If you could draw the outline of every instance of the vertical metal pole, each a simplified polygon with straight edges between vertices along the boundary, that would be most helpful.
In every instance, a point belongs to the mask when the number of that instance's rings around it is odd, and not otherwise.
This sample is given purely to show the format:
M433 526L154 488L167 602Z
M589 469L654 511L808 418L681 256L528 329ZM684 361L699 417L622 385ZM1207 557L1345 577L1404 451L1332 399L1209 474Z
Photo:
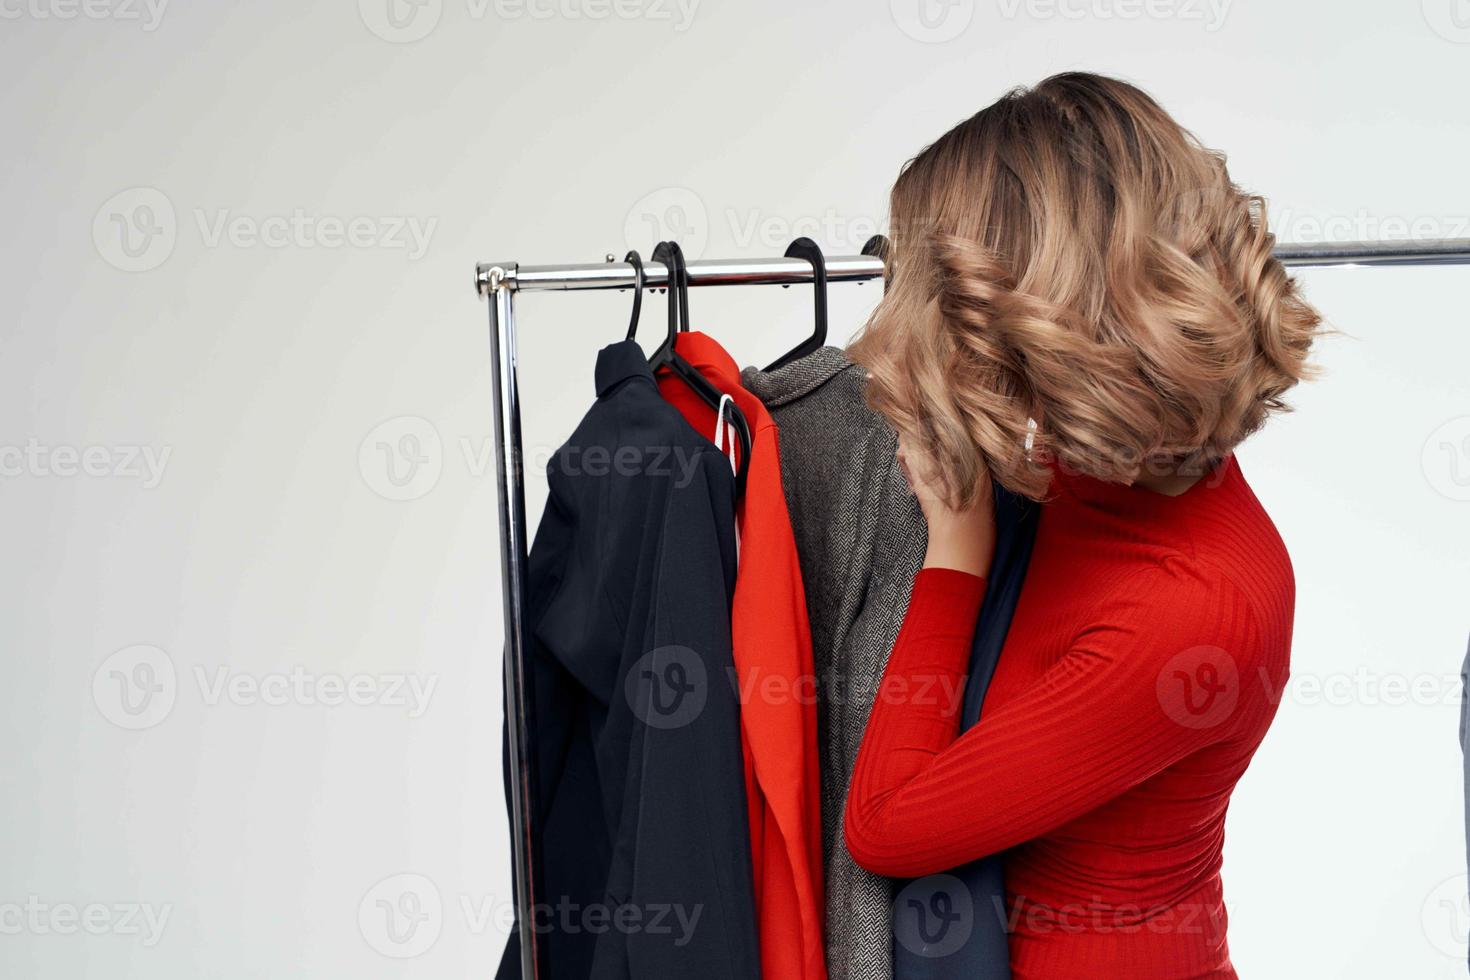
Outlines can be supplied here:
M526 602L527 546L520 407L517 366L514 299L513 268L492 267L482 271L482 286L488 291L494 404L505 633L504 674L507 749L512 772L508 774L511 796L515 902L518 915L522 980L536 980L538 959L532 910L535 902L531 800L534 774L529 741L526 682L523 669L527 649Z

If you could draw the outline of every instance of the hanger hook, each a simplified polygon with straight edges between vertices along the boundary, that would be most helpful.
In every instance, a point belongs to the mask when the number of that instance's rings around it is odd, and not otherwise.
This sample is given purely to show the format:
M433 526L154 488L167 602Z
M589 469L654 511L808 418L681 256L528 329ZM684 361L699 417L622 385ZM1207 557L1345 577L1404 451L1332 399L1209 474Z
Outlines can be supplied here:
M635 278L633 303L630 323L626 339L631 340L635 339L641 313L641 306L645 281L644 269L640 254L635 250L631 250L624 256L624 262L633 265Z
M688 278L682 251L677 242L666 240L658 243L653 253L653 260L665 264L667 271L668 301L668 333L650 359L650 364L656 368L666 363L673 352L676 333L685 328L681 323L680 313L686 323L688 314L687 287Z
M884 265L884 286L885 292L890 282L891 276L891 266L889 262L891 243L887 236L880 234L875 234L868 239L860 251L862 255L880 258Z

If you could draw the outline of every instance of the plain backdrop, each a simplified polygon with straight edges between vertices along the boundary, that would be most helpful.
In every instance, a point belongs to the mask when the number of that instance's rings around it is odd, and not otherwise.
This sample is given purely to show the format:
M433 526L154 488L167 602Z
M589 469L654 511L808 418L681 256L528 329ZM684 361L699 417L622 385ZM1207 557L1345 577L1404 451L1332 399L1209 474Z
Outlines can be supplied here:
M1236 181L1268 196L1283 240L1469 236L1470 10L1463 0L1317 2L1270 0L685 0L383 0L251 3L0 0L0 781L0 975L43 978L486 977L500 956L511 895L499 756L501 623L486 308L471 289L476 261L579 262L678 236L692 257L776 256L796 234L849 254L883 224L887 191L904 159L1009 88L1067 68L1109 72L1143 85L1208 144L1227 151ZM1470 627L1470 269L1307 270L1300 279L1340 334L1320 344L1321 378L1292 395L1296 408L1241 449L1242 466L1291 547L1299 587L1292 687L1230 810L1225 872L1235 962L1245 978L1463 977L1468 933L1457 678ZM625 330L628 294L525 295L520 302L531 516L545 500L538 469L590 402L594 353ZM766 363L809 328L808 290L696 290L693 316L743 363ZM849 337L879 296L873 284L831 287L833 333ZM663 303L651 296L644 321L656 332Z

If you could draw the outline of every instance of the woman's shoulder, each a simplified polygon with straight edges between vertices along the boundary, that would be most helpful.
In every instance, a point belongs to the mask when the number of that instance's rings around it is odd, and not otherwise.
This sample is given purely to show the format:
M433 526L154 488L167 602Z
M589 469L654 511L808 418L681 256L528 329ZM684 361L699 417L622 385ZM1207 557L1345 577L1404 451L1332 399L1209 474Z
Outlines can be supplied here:
M1134 587L1143 621L1172 641L1158 652L1213 649L1226 651L1232 665L1254 677L1278 677L1288 668L1296 589L1290 560L1283 543L1267 519L1261 524L1249 518L1236 526L1240 533L1230 539L1196 538L1191 547L1172 553L1135 580Z
M1277 633L1284 629L1289 634L1295 596L1294 570L1286 544L1266 509L1254 492L1237 464L1228 483L1231 492L1222 496L1215 520L1204 525L1201 532L1195 535L1195 559L1207 573L1237 590L1263 631Z

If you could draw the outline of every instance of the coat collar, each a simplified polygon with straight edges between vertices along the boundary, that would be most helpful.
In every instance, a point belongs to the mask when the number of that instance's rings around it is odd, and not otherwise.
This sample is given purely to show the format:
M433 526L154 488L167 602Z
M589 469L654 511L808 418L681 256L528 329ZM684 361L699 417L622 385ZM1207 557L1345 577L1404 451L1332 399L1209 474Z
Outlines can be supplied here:
M764 371L753 368L746 369L741 378L742 384L768 406L773 407L800 399L844 371L855 366L843 349L825 345L807 356L773 371Z
M642 349L635 341L623 341L606 346L599 352L595 369L596 395L601 398L624 381L635 378L642 378L653 384L653 377Z
M721 391L731 391L741 386L740 371L733 357L715 340L701 331L679 332L675 341L675 351L700 373L710 380Z

